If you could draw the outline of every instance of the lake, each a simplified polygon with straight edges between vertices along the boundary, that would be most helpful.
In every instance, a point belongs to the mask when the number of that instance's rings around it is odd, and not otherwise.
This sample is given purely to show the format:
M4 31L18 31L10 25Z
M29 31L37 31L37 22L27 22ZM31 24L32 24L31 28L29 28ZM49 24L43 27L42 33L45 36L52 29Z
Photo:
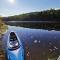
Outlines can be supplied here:
M18 35L22 42L24 47L26 60L44 60L48 60L48 58L54 58L59 56L60 54L60 31L53 30L45 29L36 29L28 28L20 27L12 26L8 26L8 30L5 34L3 39L5 43L4 44L6 45L8 35L11 31L15 31ZM29 52L30 53L28 58L27 54ZM4 47L6 47L5 45ZM29 59L29 58L30 58L31 59Z
M19 26L29 28L35 29L33 28L40 29L48 29L51 30L51 29L55 30L53 29L58 30L60 29L60 22L56 21L3 21L8 25L15 26Z

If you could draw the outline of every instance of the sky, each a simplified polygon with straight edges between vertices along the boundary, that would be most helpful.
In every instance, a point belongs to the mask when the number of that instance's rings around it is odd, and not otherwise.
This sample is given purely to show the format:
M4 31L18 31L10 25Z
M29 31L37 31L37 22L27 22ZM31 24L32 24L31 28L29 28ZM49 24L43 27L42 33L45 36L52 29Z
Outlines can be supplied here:
M60 9L60 0L0 0L0 16L10 16L17 15L25 13L34 12L45 10L53 8L54 9Z

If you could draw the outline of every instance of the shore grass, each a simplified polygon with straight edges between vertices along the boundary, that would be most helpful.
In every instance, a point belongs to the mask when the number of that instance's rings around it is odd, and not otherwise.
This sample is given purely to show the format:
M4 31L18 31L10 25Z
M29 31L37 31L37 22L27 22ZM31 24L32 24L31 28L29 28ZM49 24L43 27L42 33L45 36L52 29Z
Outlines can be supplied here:
M2 38L4 34L8 28L8 27L0 18L0 60L6 60L5 56L5 52L4 51Z

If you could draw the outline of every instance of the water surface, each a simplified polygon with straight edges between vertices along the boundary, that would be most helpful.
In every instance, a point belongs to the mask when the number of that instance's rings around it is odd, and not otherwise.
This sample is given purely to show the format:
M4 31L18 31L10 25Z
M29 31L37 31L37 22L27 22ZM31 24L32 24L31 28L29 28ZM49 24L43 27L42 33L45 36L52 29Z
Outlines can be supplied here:
M15 31L18 35L23 44L25 51L26 60L30 60L28 59L35 60L48 60L49 57L54 56L52 57L56 56L55 57L60 55L60 31L52 30L50 30L46 29L48 30L42 29L33 29L21 27L9 26L8 25L8 30L4 36L4 39L2 39L6 42L7 42L7 40L8 36L11 31ZM27 55L28 51L29 53L29 58ZM5 43L5 44L6 44L7 43ZM53 54L52 55L52 53L53 53Z

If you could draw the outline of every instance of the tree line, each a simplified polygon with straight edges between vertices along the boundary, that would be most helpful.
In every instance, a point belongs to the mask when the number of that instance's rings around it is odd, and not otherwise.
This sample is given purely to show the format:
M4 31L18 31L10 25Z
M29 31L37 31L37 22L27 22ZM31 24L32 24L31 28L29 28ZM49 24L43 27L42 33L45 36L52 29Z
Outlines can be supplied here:
M60 9L57 10L53 9L49 9L51 10L46 10L38 12L33 12L24 14L12 16L6 17L3 18L4 21L60 21Z

